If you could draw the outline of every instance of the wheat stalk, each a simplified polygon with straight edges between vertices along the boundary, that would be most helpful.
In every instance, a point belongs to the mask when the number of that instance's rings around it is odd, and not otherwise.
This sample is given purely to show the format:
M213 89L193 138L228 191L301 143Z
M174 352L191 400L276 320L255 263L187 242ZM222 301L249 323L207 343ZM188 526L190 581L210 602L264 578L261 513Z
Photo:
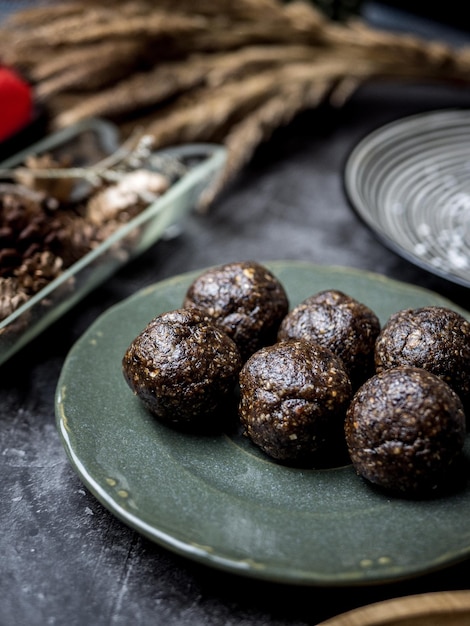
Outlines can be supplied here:
M83 12L84 7L83 2L67 2L58 4L41 6L31 6L19 11L12 13L8 19L9 27L16 30L28 28L28 29L36 27L52 20L57 20L74 15L79 17Z
M38 101L46 101L52 98L55 94L69 90L81 90L85 92L101 91L99 89L122 78L124 74L131 74L137 62L135 57L138 53L139 49L134 42L120 42L120 46L111 54L96 54L83 62L70 65L68 69L38 83L35 93Z
M216 92L209 87L204 87L187 96L180 99L167 109L163 109L154 121L147 128L147 132L155 136L157 146L165 146L171 141L178 143L191 142L196 141L199 136L212 136L217 129L228 123L230 119L242 116L253 107L266 99L276 90L278 83L278 74L274 70L255 76L251 76L241 81L237 81L221 86Z
M0 31L0 59L22 68L34 83L35 95L48 108L52 128L64 127L90 116L106 117L118 123L125 138L137 127L153 135L156 147L191 141L222 141L228 148L227 168L209 196L222 188L250 158L259 143L266 141L277 127L287 123L301 110L315 107L325 99L340 107L360 85L369 80L444 81L470 85L470 47L455 49L439 41L426 41L416 36L384 32L369 27L357 19L344 23L332 22L306 1L296 0L285 4L279 0L146 0L97 1L80 0L20 11Z
M92 65L96 60L107 59L109 63L118 66L122 59L128 59L137 64L145 49L145 45L141 42L132 40L123 39L118 41L110 41L100 42L86 46L70 46L59 55L52 56L45 62L33 67L29 73L30 77L45 91L44 84L53 79L63 78L63 82L60 87L60 91L81 86L69 78L68 84L66 78L70 72L80 69L91 71L95 70ZM51 89L51 95L56 92Z
M210 187L205 190L200 200L199 210L204 211L211 205L214 199L248 162L259 145L269 139L272 134L278 127L286 125L301 111L311 107L315 107L328 96L332 89L332 84L328 80L315 83L301 83L290 84L280 88L279 92L261 104L241 121L234 125L226 137L225 142L228 152L227 164L223 171Z
M103 89L67 111L56 120L55 127L61 127L69 125L91 116L119 116L152 105L156 105L169 98L190 89L204 84L213 88L243 77L248 74L290 62L304 60L315 60L315 51L309 46L253 46L227 53L193 55L185 60L159 64L149 71L136 73L107 89ZM80 66L77 78L70 72L66 74L69 84L79 87L84 76ZM42 84L38 90L38 96L49 95L54 93L50 88L50 83L54 86L59 82L53 80ZM101 71L99 64L95 70Z
M199 60L194 60L193 62L183 61L158 65L153 70L134 74L129 78L120 82L106 90L102 90L76 106L66 111L56 119L55 126L59 128L73 124L87 117L98 116L118 116L162 101L169 97L194 87L202 83L207 71L207 64Z
M38 48L45 46L56 48L72 45L93 43L107 39L116 39L121 37L152 38L163 36L168 36L169 31L173 36L183 36L189 32L203 30L207 25L204 19L199 16L180 15L155 11L150 14L123 16L113 11L94 19L94 11L90 10L90 14L84 13L83 18L83 23L77 28L76 20L72 20L61 28L57 25L47 25L31 32L27 40L23 39L14 42L19 53L25 48Z

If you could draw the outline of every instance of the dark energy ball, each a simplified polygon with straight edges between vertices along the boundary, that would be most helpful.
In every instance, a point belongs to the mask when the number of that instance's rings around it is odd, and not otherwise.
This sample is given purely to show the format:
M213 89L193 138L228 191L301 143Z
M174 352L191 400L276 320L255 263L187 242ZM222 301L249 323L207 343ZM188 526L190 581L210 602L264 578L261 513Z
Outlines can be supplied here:
M280 461L294 464L315 462L316 457L328 447L334 447L337 441L344 441L344 417L352 395L350 381L339 358L322 346L301 340L290 340L263 348L253 354L243 366L239 376L240 388L239 417L247 435L263 452Z
M129 386L151 412L163 421L175 425L202 425L218 411L224 414L236 386L241 363L240 354L234 342L219 328L207 321L204 315L195 309L180 309L161 314L151 321L146 327L132 342L126 351L122 362L123 374Z
M388 490L415 495L426 494L443 486L451 468L461 454L465 439L465 418L462 404L456 393L441 379L424 369L408 367L400 367L385 371L372 377L356 392L348 409L345 422L345 437L352 463L358 474L372 483Z
M376 342L375 351L375 365L377 373L398 366L414 366L430 371L449 384L460 397L467 413L470 407L470 323L460 314L448 308L439 306L427 306L419 308L401 310L391 316L382 329Z
M288 310L288 299L282 284L268 269L256 262L247 261L230 263L210 269L195 279L188 289L183 303L184 307L197 307L222 328L236 343L244 360L259 348L274 343L279 325Z
M380 321L374 312L364 304L338 290L326 290L310 297L305 300L288 313L282 322L278 334L278 339L297 339L301 338L314 341L330 349L341 358L350 377L353 389L357 388L374 373L374 350L375 342L380 330Z

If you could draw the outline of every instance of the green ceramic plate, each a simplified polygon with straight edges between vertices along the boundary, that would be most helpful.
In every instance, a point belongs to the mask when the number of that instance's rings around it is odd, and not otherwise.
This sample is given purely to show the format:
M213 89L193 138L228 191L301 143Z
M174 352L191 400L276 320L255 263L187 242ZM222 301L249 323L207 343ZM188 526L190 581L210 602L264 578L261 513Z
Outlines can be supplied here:
M449 496L427 501L413 501L387 497L358 478L350 465L323 470L299 470L275 464L238 435L202 436L182 434L160 424L148 414L128 388L121 373L121 358L129 343L156 314L181 306L184 292L196 273L176 277L145 289L109 310L92 325L71 351L64 366L57 389L56 406L57 423L68 456L85 485L117 517L152 540L176 552L206 564L251 577L297 584L340 585L379 583L425 573L465 558L470 555L470 484ZM276 262L267 264L286 287L292 305L321 289L338 288L372 307L383 321L397 309L433 304L457 307L436 294L373 274L342 268L314 266L296 262Z

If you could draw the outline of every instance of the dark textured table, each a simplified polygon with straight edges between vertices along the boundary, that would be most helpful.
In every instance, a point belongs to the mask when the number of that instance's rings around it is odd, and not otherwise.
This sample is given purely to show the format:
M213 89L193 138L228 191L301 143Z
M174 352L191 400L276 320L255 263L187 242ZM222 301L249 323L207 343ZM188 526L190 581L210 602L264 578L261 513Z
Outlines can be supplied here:
M431 289L468 308L470 292L416 268L383 247L349 208L342 186L342 169L349 151L365 133L384 123L410 113L451 106L470 106L470 90L459 87L392 85L367 85L339 112L326 109L305 113L287 128L277 132L206 216L191 216L179 238L160 242L140 258L136 259L0 368L0 590L0 625L4 626L172 624L253 626L314 624L349 609L387 598L428 591L470 588L470 561L408 581L371 587L343 588L294 587L252 580L208 568L174 554L150 542L116 519L83 486L67 460L56 430L54 414L54 390L68 350L93 321L111 305L151 283L182 272L232 260L300 259L321 265L341 265L369 270Z

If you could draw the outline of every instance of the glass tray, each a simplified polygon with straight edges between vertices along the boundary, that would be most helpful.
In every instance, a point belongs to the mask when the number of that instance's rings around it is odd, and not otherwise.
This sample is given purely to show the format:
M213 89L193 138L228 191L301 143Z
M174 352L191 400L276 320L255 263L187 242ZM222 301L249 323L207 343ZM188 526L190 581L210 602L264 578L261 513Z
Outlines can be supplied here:
M14 354L127 262L147 249L172 228L180 224L197 203L203 191L225 164L226 150L223 146L212 144L188 144L153 152L144 166L153 169L165 159L184 165L184 173L155 201L135 217L117 230L102 243L67 269L59 276L6 318L0 321L0 366ZM59 156L63 153L72 154L75 166L91 165L113 153L119 148L118 129L106 120L90 119L52 135L10 158L0 163L0 169L8 169L20 166L28 155L48 153Z

